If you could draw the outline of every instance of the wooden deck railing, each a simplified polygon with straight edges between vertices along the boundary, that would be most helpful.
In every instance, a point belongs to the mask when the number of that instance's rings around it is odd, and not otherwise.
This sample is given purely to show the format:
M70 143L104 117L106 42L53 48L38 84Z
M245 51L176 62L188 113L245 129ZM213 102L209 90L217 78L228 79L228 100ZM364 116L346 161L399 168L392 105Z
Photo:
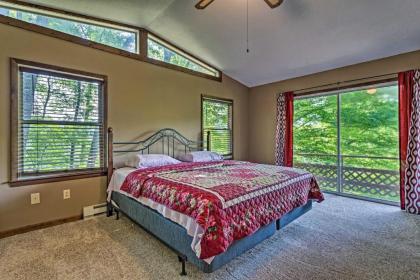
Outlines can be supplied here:
M293 163L295 167L304 169L314 174L319 182L321 188L328 191L341 192L371 198L393 201L398 201L399 197L399 185L400 179L398 170L392 170L376 169L360 167L347 166L343 164L343 158L348 157L367 159L371 158L391 160L399 160L395 158L367 157L357 156L341 156L342 158L337 162L340 162L342 166L329 164L314 164L297 162Z

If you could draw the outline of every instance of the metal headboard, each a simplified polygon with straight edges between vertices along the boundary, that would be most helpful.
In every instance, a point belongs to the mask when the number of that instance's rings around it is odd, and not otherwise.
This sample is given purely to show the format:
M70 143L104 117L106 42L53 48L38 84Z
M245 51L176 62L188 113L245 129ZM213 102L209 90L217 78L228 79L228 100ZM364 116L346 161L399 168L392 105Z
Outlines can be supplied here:
M186 153L192 151L204 150L204 141L192 141L187 138L174 129L168 128L161 129L144 140L128 142L113 142L113 130L110 126L108 129L108 184L110 180L114 169L114 154L123 153L131 153L133 152L145 154L150 154L152 146L158 146L162 149L153 149L153 153L159 153L169 155L174 157L177 151ZM207 140L207 147L211 147L210 143L211 139L210 132L208 132L206 136ZM121 146L129 146L132 148L125 148ZM114 149L114 146L122 148L118 148Z

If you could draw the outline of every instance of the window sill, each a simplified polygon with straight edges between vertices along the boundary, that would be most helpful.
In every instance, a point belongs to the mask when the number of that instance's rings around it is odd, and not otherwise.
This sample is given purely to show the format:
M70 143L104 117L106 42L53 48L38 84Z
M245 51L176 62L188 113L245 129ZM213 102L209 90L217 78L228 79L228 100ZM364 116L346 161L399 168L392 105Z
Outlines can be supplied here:
M38 177L34 177L26 179L22 179L15 181L8 182L11 187L16 187L30 185L43 184L47 183L65 181L81 179L96 177L106 176L108 172L102 171L95 171L93 172L78 173L70 174L53 175Z

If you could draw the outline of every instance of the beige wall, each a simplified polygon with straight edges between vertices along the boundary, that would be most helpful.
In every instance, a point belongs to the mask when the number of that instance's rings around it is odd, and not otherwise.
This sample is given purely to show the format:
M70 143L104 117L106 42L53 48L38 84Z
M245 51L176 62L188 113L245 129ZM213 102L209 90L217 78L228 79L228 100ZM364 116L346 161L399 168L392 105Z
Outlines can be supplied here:
M274 163L275 157L275 132L276 110L276 96L278 93L345 81L387 74L420 67L420 51L418 51L387 58L346 67L315 74L256 87L250 89L249 106L249 136L248 140L249 148L249 160L257 162L268 163Z
M0 24L0 232L28 225L79 215L83 206L95 204L105 201L106 178L95 178L12 188L7 184L9 171L9 57L35 61L107 75L109 82L108 88L109 108L108 124L114 128L115 140L131 140L146 132L150 132L166 127L175 128L188 137L197 139L200 131L200 98L201 94L232 98L234 102L234 151L236 159L248 159L248 88L224 75L222 83L171 70L59 40L20 29ZM41 192L41 204L30 205L30 196L32 192ZM65 187L71 189L71 200L62 200L62 191Z

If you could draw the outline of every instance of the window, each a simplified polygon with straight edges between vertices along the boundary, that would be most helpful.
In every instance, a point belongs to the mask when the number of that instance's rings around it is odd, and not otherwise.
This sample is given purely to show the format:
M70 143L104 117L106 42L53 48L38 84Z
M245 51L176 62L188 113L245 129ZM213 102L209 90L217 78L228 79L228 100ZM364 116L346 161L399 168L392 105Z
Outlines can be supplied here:
M316 96L299 97L294 101L294 165L308 170L316 175L322 188L327 191L395 204L399 202L399 155L398 102L398 87L395 81L326 93Z
M6 16L40 26L58 31L82 38L87 40L116 48L133 53L138 53L138 30L117 25L85 19L86 18L72 16L61 13L54 12L17 4L13 4L8 2L0 1L0 15Z
M198 72L215 77L219 77L220 75L219 71L209 66L176 48L172 46L160 39L154 36L149 33L147 45L148 45L148 57L152 59L164 62L188 69L193 71Z
M63 40L69 41L74 43L130 58L205 78L217 81L222 81L222 72L166 41L153 34L146 29L102 19L75 13L19 1L0 0L0 23L9 25Z
M229 100L202 96L202 131L204 146L207 149L218 153L229 159L233 158L233 101ZM210 150L209 147L209 141L210 143Z
M106 124L105 119L106 100L104 90L107 77L65 69L12 59L12 121L11 130L12 162L11 171L12 183L27 182L33 180L76 175L99 174L105 171L104 141Z

